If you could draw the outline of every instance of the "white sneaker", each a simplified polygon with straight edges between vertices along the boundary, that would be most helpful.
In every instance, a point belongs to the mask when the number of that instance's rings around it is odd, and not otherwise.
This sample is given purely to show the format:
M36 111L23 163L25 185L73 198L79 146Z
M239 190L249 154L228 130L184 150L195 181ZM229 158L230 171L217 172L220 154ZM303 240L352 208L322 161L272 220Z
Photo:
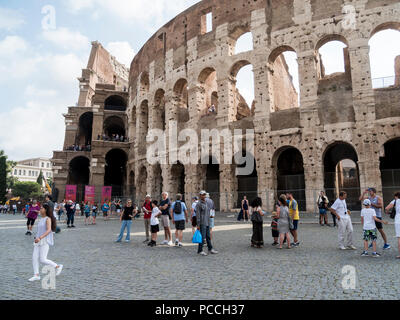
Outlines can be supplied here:
M56 276L60 275L62 271L63 267L63 265L59 265L58 269L57 267L56 270Z
M38 281L40 280L40 276L35 276L37 275L34 276L28 280L31 282Z
M183 245L180 241L178 244L178 247L183 247Z
M169 241L168 244L168 246L173 246L173 242L171 241Z
M218 254L218 251L214 249L213 249L209 252L212 254Z
M207 256L207 253L203 251L199 253L199 254L203 256Z
M168 240L164 240L161 244L163 245L167 245L168 244Z
M342 246L340 247L339 248L339 249L344 250L346 250L346 247Z
M351 245L347 247L349 250L356 250L357 248L353 245Z

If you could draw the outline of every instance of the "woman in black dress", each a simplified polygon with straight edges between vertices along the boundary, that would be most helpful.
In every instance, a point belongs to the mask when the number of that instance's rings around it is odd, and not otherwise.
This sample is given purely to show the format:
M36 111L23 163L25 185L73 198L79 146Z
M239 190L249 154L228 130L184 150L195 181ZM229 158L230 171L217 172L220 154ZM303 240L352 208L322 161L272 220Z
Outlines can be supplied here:
M251 219L253 226L253 233L251 241L251 246L253 247L262 248L264 244L263 237L263 219L264 213L262 210L262 202L261 198L257 197L252 201L251 206Z

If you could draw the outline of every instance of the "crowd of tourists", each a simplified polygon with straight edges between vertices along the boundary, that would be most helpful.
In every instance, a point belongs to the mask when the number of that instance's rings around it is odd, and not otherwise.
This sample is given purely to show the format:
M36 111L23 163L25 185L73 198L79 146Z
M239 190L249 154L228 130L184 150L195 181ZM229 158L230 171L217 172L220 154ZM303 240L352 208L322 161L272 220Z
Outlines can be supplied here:
M90 152L91 150L91 146L90 144L86 145L81 145L75 144L71 146L68 146L66 149L66 151L71 151L78 152L82 151L86 152Z
M110 136L106 134L101 135L103 136L99 135L98 136L97 140L109 141L118 142L129 142L127 137L123 136L125 135L113 134Z
M145 237L144 243L151 247L157 246L158 234L163 229L164 239L160 244L167 246L183 247L183 232L190 220L192 235L199 232L201 240L198 244L197 253L202 256L219 252L214 249L212 231L215 225L215 204L206 191L201 191L198 197L193 197L191 206L187 206L183 199L182 194L177 194L172 202L167 192L163 192L160 203L147 194L142 205L136 205L129 199L123 206L120 200L105 202L99 207L97 203L75 203L71 201L64 201L59 204L51 202L51 196L46 196L46 201L42 205L35 200L26 206L27 230L26 235L32 235L32 229L38 216L40 217L34 243L33 261L34 275L29 281L40 280L38 269L40 262L55 267L57 275L61 273L63 267L47 259L49 247L54 244L53 233L57 232L56 219L60 221L64 212L66 216L67 228L74 228L74 215L84 215L86 224L95 224L98 211L102 211L105 222L109 219L109 215L115 215L119 217L121 224L120 232L115 242L122 242L126 230L125 242L130 242L132 221L143 213ZM377 244L378 230L384 242L383 251L391 248L383 228L388 222L382 218L384 212L394 219L395 231L398 242L399 255L395 258L400 260L400 192L395 193L394 198L385 208L382 197L378 196L375 188L369 188L363 192L359 199L362 203L361 218L364 246L361 256L369 256L368 250L372 248L371 257L379 257L377 250ZM300 217L298 204L291 192L279 196L272 215L271 229L273 241L272 245L281 250L285 244L288 249L299 247L298 230ZM340 250L356 250L353 238L353 228L350 209L348 210L346 201L347 193L342 190L335 202L330 206L325 193L321 191L317 203L320 210L320 225L328 225L327 213L330 212L338 229L338 241ZM251 241L251 247L260 248L264 247L264 217L268 214L262 209L263 205L261 198L257 197L250 202L245 196L241 203L243 219L252 222L253 230ZM172 232L173 226L175 230L174 243ZM206 244L208 254L204 250Z

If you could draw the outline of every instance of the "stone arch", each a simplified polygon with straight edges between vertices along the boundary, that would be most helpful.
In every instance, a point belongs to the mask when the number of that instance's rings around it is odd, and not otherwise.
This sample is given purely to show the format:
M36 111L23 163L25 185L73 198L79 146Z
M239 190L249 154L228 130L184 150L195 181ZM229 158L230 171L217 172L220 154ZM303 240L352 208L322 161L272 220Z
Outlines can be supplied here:
M234 92L233 105L235 117L236 120L240 120L244 118L252 116L254 111L253 104L254 106L254 75L252 69L251 71L252 65L248 60L240 60L233 65L230 71L230 75L232 79L233 91ZM242 95L245 94L245 89L249 89L253 91L253 95L249 98ZM245 85L242 83L243 77L246 78ZM252 97L252 101L246 101L246 98L251 99ZM243 70L245 72L240 75Z
M245 163L237 165L235 161L235 156L234 156L232 168L234 179L235 179L236 195L234 195L234 203L237 208L241 208L241 202L244 196L246 196L250 203L255 198L258 196L258 180L257 163L255 158L253 154L250 154L250 161L253 161L254 165L253 169L251 173L246 175L237 174L236 168L243 168L247 165ZM242 156L245 156L245 152L242 152ZM247 154L248 152L244 150Z
M391 29L395 30L400 31L400 21L387 21L389 22L384 22L374 27L370 34L370 38L371 38L377 33L384 30Z
M162 170L161 165L158 163L152 166L152 194L151 194L153 199L160 200L161 198L161 194L163 191L163 181Z
M175 83L173 90L173 97L174 109L176 112L176 116L173 118L179 123L184 123L188 121L190 117L189 112L188 88L188 83L186 79L182 78Z
M139 206L143 200L144 202L144 199L147 193L147 182L148 176L147 169L145 165L141 165L138 170L136 186L137 194L137 200L139 204Z
M111 95L105 100L104 104L104 108L105 110L118 111L126 111L127 106L127 102L126 101L122 96L116 95Z
M278 198L281 193L292 192L295 199L296 199L299 205L299 209L302 211L306 211L306 203L305 182L303 153L298 149L292 146L283 146L275 152L272 158L272 162L275 180L275 187Z
M268 57L268 70L269 86L270 108L271 112L295 108L299 108L299 93L294 84L294 78L290 72L289 67L286 61L285 54L287 52L296 52L291 46L283 45L274 49Z
M174 200L178 193L182 194L184 198L185 196L185 186L186 172L185 167L182 163L178 161L177 163L172 165L170 168L170 176L171 196Z
M382 185L383 198L385 203L386 203L393 199L393 193L400 191L400 161L399 163L400 155L400 134L398 137L390 139L382 145L383 151L380 158L380 169Z
M85 185L89 185L90 177L90 162L89 158L82 156L77 156L70 161L68 165L68 170L67 185L77 185L77 201L79 202L84 200Z
M162 89L158 89L155 94L154 99L154 105L152 109L153 116L152 119L153 123L152 128L156 129L160 129L164 131L166 126L166 115L165 117L166 110L165 106L166 104L165 95L165 91Z
M360 209L360 204L358 200L360 193L360 183L358 163L359 158L356 149L350 143L342 141L336 141L327 145L322 155L322 160L324 171L324 186L326 194L331 201L337 197L339 191L343 190L347 192L347 204L350 210ZM347 179L344 175L344 171L345 161L354 163L354 167L351 163L348 168L354 168L354 173Z
M80 116L78 125L79 127L75 141L76 146L77 145L86 145L84 146L91 144L92 140L93 122L93 112L85 112Z
M128 178L128 184L129 196L133 198L131 199L135 202L136 193L135 180L135 174L134 170L130 170Z
M112 196L115 197L123 196L125 193L125 187L127 184L126 178L127 180L127 165L128 157L125 151L118 149L112 149L105 155L105 164L104 185L108 186L112 186Z
M149 91L150 85L150 81L148 72L143 72L140 77L140 85L139 90L141 97L142 99L143 97L143 96L147 95Z
M121 117L117 116L109 116L104 120L103 129L104 134L108 137L111 138L115 135L126 137L125 123L123 119Z
M333 77L338 77L344 74L349 79L351 79L351 71L349 49L348 51L349 44L347 38L340 34L329 34L325 35L318 40L315 47L315 54L317 73L319 80L326 79L330 79ZM324 64L322 55L320 51L324 46L334 42L340 42L344 45L343 50L343 57L338 57L338 59L343 58L343 71L336 70L328 75L326 72Z
M215 69L210 67L206 67L208 68L203 69L200 74L198 78L199 85L201 89L200 92L201 98L198 107L198 111L202 116L208 114L208 110L211 106L211 99L213 91L218 93L217 73Z

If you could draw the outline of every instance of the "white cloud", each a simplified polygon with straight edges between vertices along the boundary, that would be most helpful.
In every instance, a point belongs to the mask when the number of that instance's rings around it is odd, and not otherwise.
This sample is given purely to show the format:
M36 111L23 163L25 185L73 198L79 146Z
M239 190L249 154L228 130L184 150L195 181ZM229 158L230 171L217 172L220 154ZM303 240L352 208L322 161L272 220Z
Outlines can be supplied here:
M57 91L55 90L48 89L44 88L38 88L34 85L31 84L27 86L24 93L26 96L33 97L53 97L57 95Z
M135 51L134 50L128 42L111 42L107 44L106 48L110 53L111 55L115 56L117 60L126 66L129 67L135 55Z
M0 41L0 56L3 57L13 57L16 53L21 52L25 52L28 48L28 43L22 38L18 36L7 36L4 40Z
M198 0L152 0L151 4L147 1L117 0L110 1L108 0L86 0L82 1L78 0L63 0L69 10L75 13L79 13L80 11L89 9L92 10L95 8L99 10L101 9L107 15L112 14L125 23L131 24L135 23L139 23L145 26L147 29L156 30L169 19L173 18L177 14L181 12L191 5L200 1Z
M0 30L4 30L11 31L16 29L25 23L24 17L17 11L15 10L4 8L0 8Z
M90 42L88 38L79 32L70 31L68 28L62 28L62 27L55 30L47 30L43 31L43 38L49 41L55 45L66 50L72 50L76 51L86 49L90 46Z
M81 71L85 66L85 61L80 58L75 54L69 53L70 54L56 55L50 55L46 57L46 63L43 67L46 78L58 83L65 83L74 84L78 86L77 78L81 75Z

